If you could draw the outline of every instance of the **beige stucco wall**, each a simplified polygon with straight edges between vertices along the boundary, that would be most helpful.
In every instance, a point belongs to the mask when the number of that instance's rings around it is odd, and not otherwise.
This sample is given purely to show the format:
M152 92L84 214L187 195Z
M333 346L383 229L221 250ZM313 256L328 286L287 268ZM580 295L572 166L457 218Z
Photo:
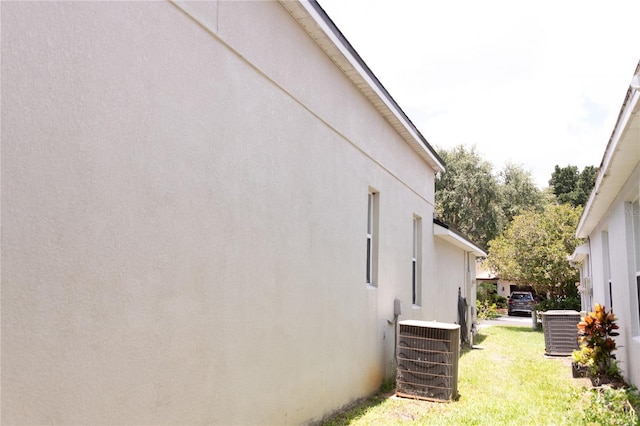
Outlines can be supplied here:
M429 224L433 211L433 171L405 143L277 2L186 3L180 8L170 3L56 2L28 3L2 2L2 424L295 424L316 420L338 407L375 390L385 376L393 375L393 299L401 298L407 317L445 321L455 319L440 296L455 304L436 277L435 245ZM365 231L369 187L380 192L378 289L365 286ZM412 215L423 217L423 295L435 310L410 310Z
M426 290L428 299L425 305L425 310L430 319L452 323L458 323L458 288L467 302L467 323L468 339L471 340L471 325L477 321L477 315L475 311L477 290L476 278L476 258L472 253L439 238L435 238L434 242L435 246L434 252L436 261L435 274L431 282L427 283Z

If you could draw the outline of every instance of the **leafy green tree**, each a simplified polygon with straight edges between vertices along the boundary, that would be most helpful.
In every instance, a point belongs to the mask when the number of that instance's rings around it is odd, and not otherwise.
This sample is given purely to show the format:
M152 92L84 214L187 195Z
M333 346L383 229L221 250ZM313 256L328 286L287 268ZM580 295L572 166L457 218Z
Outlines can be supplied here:
M593 166L586 166L581 173L576 166L569 165L562 168L556 165L549 183L559 203L564 204L569 204L575 207L579 205L584 206L593 188L598 169Z
M573 196L576 189L579 173L577 167L569 165L566 167L561 168L560 166L556 165L551 177L549 184L557 198L558 202L562 204L569 204L573 205Z
M573 207L567 204L561 205L547 205L543 212L529 211L515 217L502 235L490 241L487 262L490 268L498 273L501 278L523 285L531 285L538 294L548 294L553 298L571 297L576 295L575 282L579 280L578 270L569 265L567 258L581 242L574 235L583 207Z
M530 172L517 165L508 162L498 176L499 182L501 189L501 203L503 215L508 223L517 215L524 211L532 209L541 211L543 208L543 197L542 193L534 183Z
M548 205L554 204L558 204L558 201L553 191L553 187L546 187L541 190L542 204L543 208Z
M439 153L446 165L446 171L438 176L435 183L436 192L435 196L437 216L442 220L469 237L473 242L484 248L489 240L493 239L502 231L504 219L500 202L500 191L498 181L492 173L492 165L481 158L474 148L468 149L460 145L450 150L440 150Z
M595 184L596 178L597 178L598 168L594 166L586 166L582 171L579 177L578 182L578 187L584 195L584 202L580 205L584 206L588 200L591 193Z

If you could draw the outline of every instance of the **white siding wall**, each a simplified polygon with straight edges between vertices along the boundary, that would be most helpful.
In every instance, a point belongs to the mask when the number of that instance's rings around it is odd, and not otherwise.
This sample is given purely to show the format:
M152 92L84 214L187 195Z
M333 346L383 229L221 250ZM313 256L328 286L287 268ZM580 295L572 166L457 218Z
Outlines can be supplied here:
M426 287L426 299L423 306L427 316L427 319L432 320L439 318L444 322L452 323L457 322L457 318L458 288L463 286L464 280L464 272L463 268L464 252L460 249L444 241L436 240L436 252L438 261L436 267L436 275L434 280L429 282Z
M310 421L372 391L393 371L393 299L401 298L408 317L454 322L462 261L453 251L436 259L431 226L434 173L392 129L277 2L188 3L184 6L202 25L171 3L41 3L2 3L2 412L4 423L295 424ZM380 191L378 289L365 286L365 243L368 188ZM423 217L423 309L411 310L412 215Z
M620 193L598 225L590 235L591 253L594 292L593 303L606 304L608 288L605 263L606 259L603 239L604 231L608 232L612 287L612 302L614 313L619 319L620 335L617 339L618 349L616 354L627 381L639 385L640 383L640 322L638 311L638 300L635 277L635 250L633 236L631 201L637 199L640 194L640 165L632 174Z

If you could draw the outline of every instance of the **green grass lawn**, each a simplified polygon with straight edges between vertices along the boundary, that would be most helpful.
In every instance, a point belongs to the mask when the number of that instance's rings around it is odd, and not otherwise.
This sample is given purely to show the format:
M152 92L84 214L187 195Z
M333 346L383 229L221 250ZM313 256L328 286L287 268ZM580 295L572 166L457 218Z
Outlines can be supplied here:
M570 358L544 357L544 334L524 327L497 326L483 329L476 339L476 343L484 349L465 350L460 358L458 386L459 400L454 402L433 402L396 397L391 394L380 394L370 398L348 411L339 414L327 420L323 425L383 425L396 424L439 425L570 425L581 424L581 403L586 383L582 380L573 379L571 373Z

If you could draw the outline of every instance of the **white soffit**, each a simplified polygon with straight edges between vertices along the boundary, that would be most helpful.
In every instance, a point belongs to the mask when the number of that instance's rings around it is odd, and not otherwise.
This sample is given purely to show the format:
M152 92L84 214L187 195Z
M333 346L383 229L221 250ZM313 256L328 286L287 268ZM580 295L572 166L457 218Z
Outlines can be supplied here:
M630 87L615 127L603 157L593 190L586 205L576 231L576 237L583 238L589 236L595 227L606 214L612 203L627 181L635 168L640 162L640 91Z
M280 0L281 4L325 52L329 57L355 85L411 147L437 172L444 171L444 165L428 145L426 141L397 104L366 66L362 60L348 44L345 39L334 31L334 25L328 23L329 18L321 12L308 0L293 1L289 0Z
M484 251L469 241L459 235L444 227L435 223L434 224L434 235L453 245L462 249L466 251L472 252L476 257L486 257L487 255Z
M581 262L585 260L589 254L589 245L590 244L586 243L576 247L574 251L568 258L569 261L577 262Z

